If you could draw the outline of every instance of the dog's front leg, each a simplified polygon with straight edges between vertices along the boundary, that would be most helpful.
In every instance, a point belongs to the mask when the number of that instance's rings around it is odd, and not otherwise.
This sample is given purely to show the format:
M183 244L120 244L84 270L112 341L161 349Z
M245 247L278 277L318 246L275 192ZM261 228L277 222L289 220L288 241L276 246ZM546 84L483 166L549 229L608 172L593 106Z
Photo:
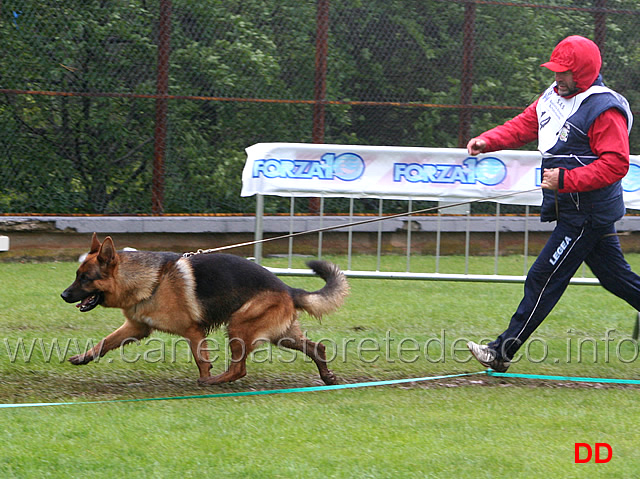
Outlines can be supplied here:
M200 376L198 381L201 385L206 379L210 377L210 370L212 366L209 356L209 351L207 345L206 336L204 332L197 324L193 324L191 327L182 333L184 337L188 340L192 353L199 371Z
M152 329L148 326L144 324L126 320L122 326L99 342L97 345L84 353L69 358L70 362L75 365L81 365L86 364L95 359L103 356L109 351L134 341L142 339L146 337L151 333Z

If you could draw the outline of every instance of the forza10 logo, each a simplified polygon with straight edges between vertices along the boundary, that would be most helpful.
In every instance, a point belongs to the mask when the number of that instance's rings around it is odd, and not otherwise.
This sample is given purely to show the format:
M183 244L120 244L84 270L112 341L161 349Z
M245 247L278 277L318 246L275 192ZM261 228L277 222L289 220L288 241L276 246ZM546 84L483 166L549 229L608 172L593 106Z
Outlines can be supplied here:
M322 156L320 160L259 159L254 162L252 174L253 178L263 177L270 178L313 179L330 180L338 179L344 181L352 181L361 177L365 170L364 160L358 155L354 153L345 153L338 155L330 152Z
M394 163L393 182L399 182L406 181L411 183L462 184L474 184L478 183L488 186L495 186L502 182L507 176L507 169L504 163L498 158L490 157L479 160L472 157L465 160L461 164L431 164L409 163Z

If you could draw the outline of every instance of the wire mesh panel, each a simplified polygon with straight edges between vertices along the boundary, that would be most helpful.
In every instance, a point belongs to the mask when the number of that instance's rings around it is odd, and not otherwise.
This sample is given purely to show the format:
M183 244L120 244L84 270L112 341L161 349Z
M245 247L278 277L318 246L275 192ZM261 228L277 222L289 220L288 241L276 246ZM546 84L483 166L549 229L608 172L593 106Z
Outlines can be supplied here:
M70 0L8 1L0 3L0 214L169 214L253 213L256 201L239 196L245 147L261 142L314 142L402 146L453 147L465 145L468 138L513 116L538 96L553 79L549 71L540 67L558 41L571 33L591 37L602 47L605 82L628 98L634 110L640 102L640 47L636 34L640 25L640 8L635 0L546 1L418 0L333 0ZM640 136L636 128L631 135L632 153L640 152ZM298 200L295 209L315 211L318 204ZM276 207L287 213L288 203ZM355 201L354 213L364 206Z

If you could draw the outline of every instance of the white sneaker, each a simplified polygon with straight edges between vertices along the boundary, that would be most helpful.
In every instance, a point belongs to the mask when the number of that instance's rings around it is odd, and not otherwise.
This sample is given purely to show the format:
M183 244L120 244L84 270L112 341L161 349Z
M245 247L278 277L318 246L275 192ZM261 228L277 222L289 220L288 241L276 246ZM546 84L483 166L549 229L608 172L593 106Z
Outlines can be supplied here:
M468 341L467 346L473 356L483 365L497 372L506 372L510 365L510 362L502 359L497 359L497 352L486 345L481 345L471 341Z

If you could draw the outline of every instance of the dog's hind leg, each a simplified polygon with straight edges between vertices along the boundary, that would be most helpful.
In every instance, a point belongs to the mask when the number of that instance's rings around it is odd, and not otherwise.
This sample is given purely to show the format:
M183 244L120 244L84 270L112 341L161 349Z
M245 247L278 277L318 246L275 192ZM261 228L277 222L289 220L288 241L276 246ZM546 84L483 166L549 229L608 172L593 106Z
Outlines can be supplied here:
M227 371L219 375L206 377L201 377L198 382L202 385L214 385L237 380L245 376L246 374L246 360L251 350L247 348L247 342L241 338L237 337L231 337L231 332L230 334L229 346L231 353L231 361Z
M194 358L200 374L198 382L200 383L211 377L210 376L211 362L209 356L209 352L205 333L202 328L195 324L181 334L188 340L191 351Z
M279 347L284 347L302 352L311 358L315 363L318 369L320 375L325 384L332 385L339 383L334 373L327 368L326 349L322 343L316 343L306 338L300 327L299 323L296 319L290 326L286 333L276 341L272 342Z
M289 294L277 292L266 292L256 296L246 303L231 316L227 329L231 354L231 360L227 371L219 375L207 378L201 378L200 384L211 385L234 381L246 376L246 362L249 355L259 344L265 341L272 341L281 336L288 329L296 313Z

